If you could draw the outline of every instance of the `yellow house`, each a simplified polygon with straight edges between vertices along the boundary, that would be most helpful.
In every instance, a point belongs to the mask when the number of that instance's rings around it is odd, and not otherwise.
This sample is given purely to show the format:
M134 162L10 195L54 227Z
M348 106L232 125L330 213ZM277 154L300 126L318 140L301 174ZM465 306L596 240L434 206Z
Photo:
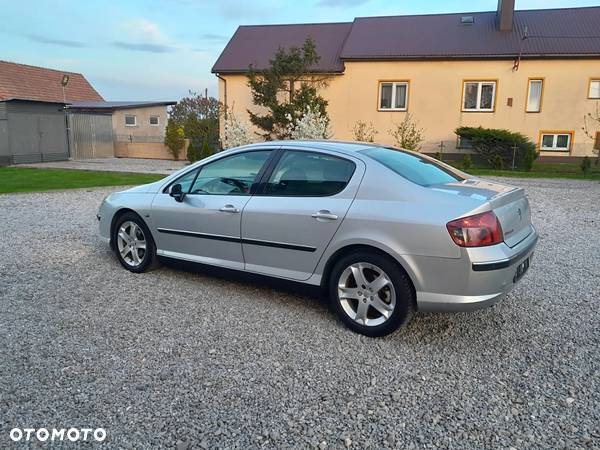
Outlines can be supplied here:
M371 122L377 131L376 142L393 144L389 131L409 113L425 132L422 152L468 153L468 143L460 143L453 131L460 126L478 126L507 129L524 133L537 143L542 156L579 157L589 155L600 145L600 128L588 119L586 133L584 116L595 112L600 102L600 7L514 11L514 0L499 0L498 11L474 13L356 18L352 23L240 26L223 51L212 69L219 79L219 99L239 117L248 121L247 110L255 111L246 77L248 67L265 68L278 47L300 46L309 37L315 41L321 59L314 71L331 75L328 85L320 92L329 102L328 110L335 139L353 140L353 128L358 121Z

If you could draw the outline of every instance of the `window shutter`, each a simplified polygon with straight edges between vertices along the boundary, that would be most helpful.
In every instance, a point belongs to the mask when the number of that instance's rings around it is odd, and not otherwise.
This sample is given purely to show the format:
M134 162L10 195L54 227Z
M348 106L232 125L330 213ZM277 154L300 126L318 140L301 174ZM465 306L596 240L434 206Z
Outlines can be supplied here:
M596 149L600 150L600 132L596 132L595 140L594 145L594 149Z

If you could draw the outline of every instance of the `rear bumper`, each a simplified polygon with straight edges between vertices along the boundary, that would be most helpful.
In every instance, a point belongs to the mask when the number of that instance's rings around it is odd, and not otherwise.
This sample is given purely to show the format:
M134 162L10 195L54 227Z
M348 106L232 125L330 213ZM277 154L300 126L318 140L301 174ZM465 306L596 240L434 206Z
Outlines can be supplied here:
M521 243L512 249L507 246L503 249L504 257L499 259L495 258L487 260L485 258L486 248L478 249L474 251L470 249L465 252L465 269L469 271L463 279L463 285L460 290L463 293L417 292L417 301L418 309L423 311L452 312L470 311L485 308L493 305L503 298L521 280L516 278L517 267L528 258L532 258L534 250L538 240L538 234L535 230ZM493 249L489 254L497 255L497 249Z

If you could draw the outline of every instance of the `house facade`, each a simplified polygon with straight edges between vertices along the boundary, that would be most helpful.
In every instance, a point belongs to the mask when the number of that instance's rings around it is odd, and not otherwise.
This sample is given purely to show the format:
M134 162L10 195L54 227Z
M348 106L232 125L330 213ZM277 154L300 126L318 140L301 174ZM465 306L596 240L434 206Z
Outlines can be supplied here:
M599 131L585 116L595 111L600 101L600 7L520 11L514 11L514 1L501 0L497 11L477 13L357 18L352 23L251 26L239 27L213 68L219 79L219 98L239 116L247 120L246 110L260 110L253 105L246 77L248 65L263 69L278 47L300 46L309 37L315 41L321 59L314 71L330 75L328 85L320 93L329 101L328 110L335 139L353 140L353 127L359 121L371 123L377 131L376 142L394 144L389 131L409 114L424 131L425 140L421 152L469 153L469 143L460 143L453 131L459 126L480 126L522 132L537 144L542 156L563 157L591 156L600 139Z

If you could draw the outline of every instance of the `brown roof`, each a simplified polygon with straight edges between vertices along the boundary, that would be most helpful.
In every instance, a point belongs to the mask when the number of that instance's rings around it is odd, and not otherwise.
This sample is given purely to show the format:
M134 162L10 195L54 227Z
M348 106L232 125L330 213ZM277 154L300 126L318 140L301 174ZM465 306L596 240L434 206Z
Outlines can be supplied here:
M316 24L240 27L223 51L213 68L213 72L246 72L250 62L258 62L257 67L265 67L278 46L300 45L309 36L315 38L318 53L323 57L318 69L322 71L343 72L343 60L350 60L505 58L514 58L520 53L526 58L565 57L600 57L600 7L573 8L515 11L514 24L512 31L498 31L496 11L487 12L356 18L352 24L323 24L321 28ZM461 24L462 16L473 16L473 24Z
M231 39L212 68L213 73L225 73L246 72L251 64L257 69L263 69L269 66L269 61L279 47L301 46L309 36L315 41L320 60L314 72L343 72L344 67L339 55L345 38L353 23L324 23L316 24L274 25L240 26Z
M600 7L515 11L512 31L498 31L496 12L361 18L355 19L352 29L346 41L341 54L342 59L456 58L485 57L514 57L521 52L524 57L579 56L600 56ZM463 16L472 16L475 23L467 25L460 24Z
M69 75L69 81L64 92L67 102L87 100L104 100L100 95L81 74L76 73L20 64L0 60L0 101L12 99L64 103L63 92L61 82L64 74Z

